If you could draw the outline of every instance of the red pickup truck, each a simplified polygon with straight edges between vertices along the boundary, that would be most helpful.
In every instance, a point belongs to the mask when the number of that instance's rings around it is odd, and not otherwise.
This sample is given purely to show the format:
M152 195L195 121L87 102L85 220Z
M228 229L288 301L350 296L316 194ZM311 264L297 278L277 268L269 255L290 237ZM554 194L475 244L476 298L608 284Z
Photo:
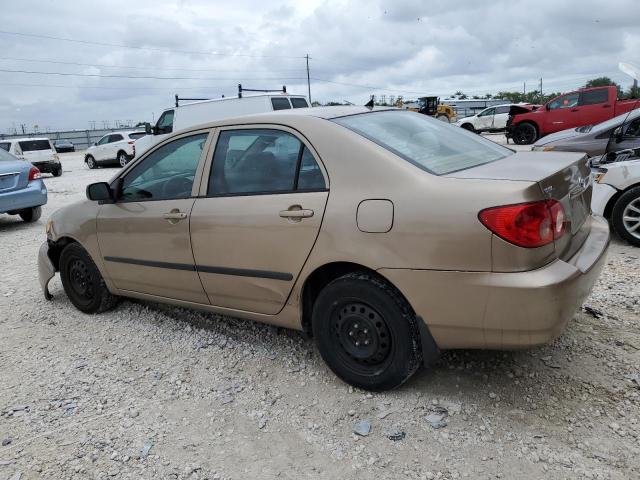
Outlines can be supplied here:
M617 100L617 90L615 86L606 86L582 89L561 95L551 100L545 105L534 111L514 115L507 121L507 138L512 138L516 144L523 145L532 144L538 139L548 134L567 129L581 126L597 124L614 117L628 112L640 105L637 99L623 100Z

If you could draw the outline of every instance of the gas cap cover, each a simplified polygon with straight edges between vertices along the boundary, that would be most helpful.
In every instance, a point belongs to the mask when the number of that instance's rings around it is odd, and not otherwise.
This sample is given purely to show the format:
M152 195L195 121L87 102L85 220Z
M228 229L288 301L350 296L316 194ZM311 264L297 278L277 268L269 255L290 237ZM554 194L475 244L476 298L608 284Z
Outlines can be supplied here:
M385 233L390 231L393 225L394 209L393 203L387 199L368 199L360 202L357 211L357 224L360 231L367 233Z

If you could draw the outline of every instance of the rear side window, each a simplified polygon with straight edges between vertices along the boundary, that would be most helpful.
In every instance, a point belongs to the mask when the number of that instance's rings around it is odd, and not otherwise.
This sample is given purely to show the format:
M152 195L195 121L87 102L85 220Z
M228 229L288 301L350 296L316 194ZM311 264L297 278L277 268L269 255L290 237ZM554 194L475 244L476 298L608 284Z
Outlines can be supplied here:
M504 158L512 154L512 151L480 136L452 126L421 114L402 111L379 111L336 118L333 121L359 134L429 173L442 175L470 168Z
M20 147L23 152L33 151L37 151L50 150L51 148L50 142L47 140L28 140L26 141L22 141L18 142Z
M591 105L603 103L607 103L609 96L608 89L600 89L598 90L588 91L582 92L582 95L580 103L582 105Z
M308 108L309 106L305 98L291 98L291 103L293 108Z
M144 132L136 132L128 134L128 137L131 139L136 140L146 135L146 133Z
M4 150L5 151L9 151L10 149L11 144L8 142L3 142L1 143L0 144L0 149Z
M506 105L507 106L499 106L495 108L495 114L502 114L509 113L510 109L510 106Z
M249 129L245 130L228 130L221 132L215 150L208 189L208 196L289 192L297 190L319 190L325 188L324 177L314 157L297 137L287 132L270 129Z
M273 110L277 110L290 109L291 107L287 98L271 98L271 102L273 107Z
M122 141L123 140L123 136L119 134L111 134L109 138L109 143L113 143L115 142Z

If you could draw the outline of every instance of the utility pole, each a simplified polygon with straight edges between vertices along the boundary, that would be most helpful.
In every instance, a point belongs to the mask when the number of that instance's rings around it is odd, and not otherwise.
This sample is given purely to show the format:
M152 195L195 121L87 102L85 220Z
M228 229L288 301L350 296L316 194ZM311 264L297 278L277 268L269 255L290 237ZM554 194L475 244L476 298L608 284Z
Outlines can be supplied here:
M540 94L540 103L542 103L543 92L542 89L543 82L542 81L542 76L540 79L540 90L539 88Z
M310 82L309 63L309 56L308 54L305 56L306 60L307 82L308 84L308 98L310 105L311 103L311 97Z
M523 95L526 95L526 80L523 84Z

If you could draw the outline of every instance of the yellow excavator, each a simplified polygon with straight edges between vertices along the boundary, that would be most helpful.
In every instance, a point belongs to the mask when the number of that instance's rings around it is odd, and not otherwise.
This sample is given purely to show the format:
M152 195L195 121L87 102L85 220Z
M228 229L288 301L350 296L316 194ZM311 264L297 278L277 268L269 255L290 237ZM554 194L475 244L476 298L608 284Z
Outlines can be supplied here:
M415 102L405 102L402 100L398 100L398 107L408 109L408 110L424 114L445 122L452 123L456 121L456 113L453 107L445 104L441 104L438 97L433 96L427 97L419 97Z

